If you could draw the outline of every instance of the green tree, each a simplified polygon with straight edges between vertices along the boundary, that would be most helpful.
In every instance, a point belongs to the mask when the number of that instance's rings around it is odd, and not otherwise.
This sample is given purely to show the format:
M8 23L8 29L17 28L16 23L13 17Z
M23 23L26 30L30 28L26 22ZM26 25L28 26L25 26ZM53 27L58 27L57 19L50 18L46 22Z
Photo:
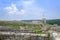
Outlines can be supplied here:
M54 25L54 22L49 22L50 25Z

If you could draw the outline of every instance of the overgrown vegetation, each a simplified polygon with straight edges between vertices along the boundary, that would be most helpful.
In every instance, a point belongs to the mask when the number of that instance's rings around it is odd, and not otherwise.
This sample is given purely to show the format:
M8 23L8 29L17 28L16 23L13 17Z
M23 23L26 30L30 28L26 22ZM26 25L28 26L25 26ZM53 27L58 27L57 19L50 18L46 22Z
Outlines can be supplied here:
M37 31L34 33L39 34L45 34L47 32L43 31Z

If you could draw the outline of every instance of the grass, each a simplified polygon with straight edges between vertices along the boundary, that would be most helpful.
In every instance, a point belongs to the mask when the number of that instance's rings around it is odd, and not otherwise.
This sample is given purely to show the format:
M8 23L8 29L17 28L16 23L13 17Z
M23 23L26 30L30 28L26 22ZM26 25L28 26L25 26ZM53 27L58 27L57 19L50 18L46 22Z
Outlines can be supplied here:
M45 31L36 31L38 32L34 32L37 34L45 34Z

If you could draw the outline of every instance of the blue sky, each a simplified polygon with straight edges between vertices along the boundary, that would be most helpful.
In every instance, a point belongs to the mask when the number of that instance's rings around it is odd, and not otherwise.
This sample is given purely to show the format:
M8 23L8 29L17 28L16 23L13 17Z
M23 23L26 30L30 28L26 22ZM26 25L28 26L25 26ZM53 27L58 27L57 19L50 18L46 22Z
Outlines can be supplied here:
M0 0L0 20L29 20L33 19L31 20L42 19L43 18L43 14L45 18L48 19L60 19L60 0Z

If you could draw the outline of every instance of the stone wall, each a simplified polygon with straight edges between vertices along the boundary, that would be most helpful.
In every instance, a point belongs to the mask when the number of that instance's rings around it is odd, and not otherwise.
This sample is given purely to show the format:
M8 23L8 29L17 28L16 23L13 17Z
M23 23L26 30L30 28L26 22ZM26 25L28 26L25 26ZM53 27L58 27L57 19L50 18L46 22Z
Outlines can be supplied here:
M48 40L48 37L41 36L37 36L29 35L0 35L0 40Z

